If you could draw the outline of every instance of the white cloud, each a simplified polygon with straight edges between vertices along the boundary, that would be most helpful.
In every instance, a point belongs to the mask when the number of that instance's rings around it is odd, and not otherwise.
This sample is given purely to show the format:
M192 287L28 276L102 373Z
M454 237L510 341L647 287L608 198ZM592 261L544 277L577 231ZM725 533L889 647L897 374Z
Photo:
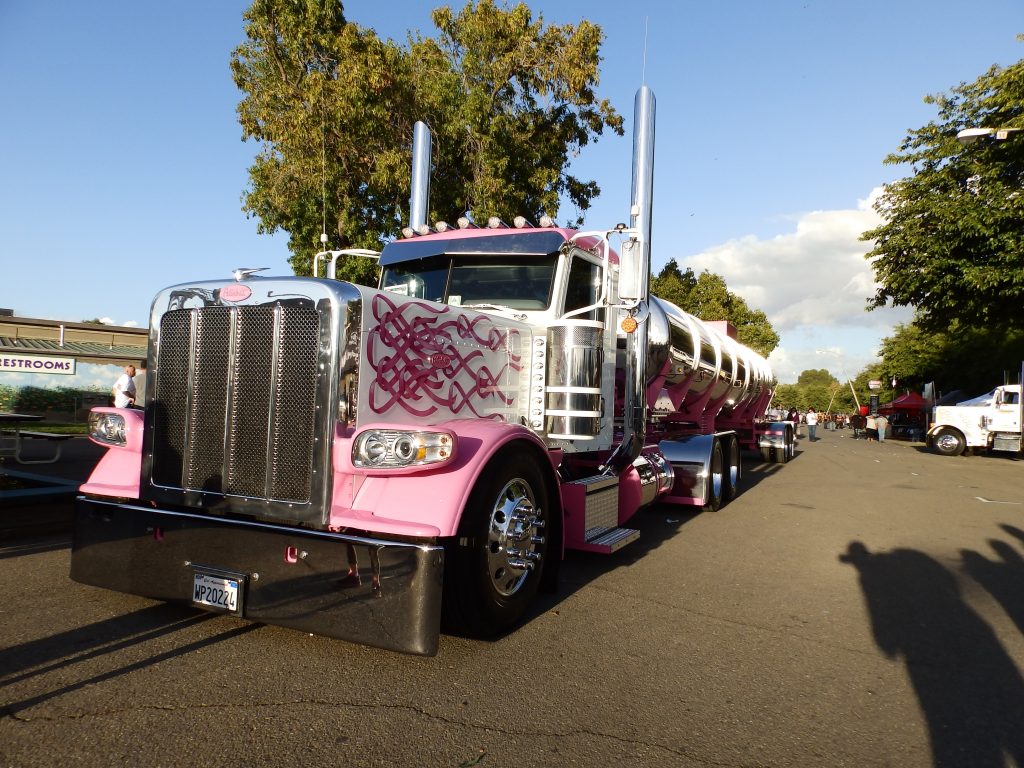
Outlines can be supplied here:
M697 274L706 269L723 276L731 291L744 298L751 307L764 311L781 338L780 346L769 359L780 382L794 381L801 370L826 367L838 375L840 366L853 376L875 358L880 339L890 334L895 323L911 320L911 309L888 307L868 312L865 305L876 289L873 272L865 256L871 244L860 240L861 233L882 223L871 205L882 190L878 187L854 209L810 212L797 216L794 231L763 240L752 236L741 237L679 261L685 267L691 267ZM839 354L821 356L815 351L835 347Z
M120 323L109 317L98 318L98 322L105 325L110 325L122 327L138 327L139 323L134 320L125 321Z

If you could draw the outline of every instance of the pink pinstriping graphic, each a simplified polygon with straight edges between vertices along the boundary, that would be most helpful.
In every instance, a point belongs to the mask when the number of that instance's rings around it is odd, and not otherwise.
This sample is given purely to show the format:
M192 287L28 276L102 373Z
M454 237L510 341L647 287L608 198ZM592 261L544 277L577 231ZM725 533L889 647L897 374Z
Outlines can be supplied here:
M506 363L495 373L488 368L483 350L477 348L463 354L456 341L477 343L494 352L504 350L511 339L519 336L515 329L501 330L486 316L470 317L430 303L414 301L397 304L378 293L371 302L371 312L377 325L369 332L368 360L375 374L371 385L369 407L375 413L384 413L396 405L418 417L426 417L443 408L454 414L467 410L479 418L502 419L501 414L481 414L490 400L506 407L514 403L515 395L501 390L500 383L509 370L517 372L521 370L521 356L508 351ZM431 360L448 363L436 368Z

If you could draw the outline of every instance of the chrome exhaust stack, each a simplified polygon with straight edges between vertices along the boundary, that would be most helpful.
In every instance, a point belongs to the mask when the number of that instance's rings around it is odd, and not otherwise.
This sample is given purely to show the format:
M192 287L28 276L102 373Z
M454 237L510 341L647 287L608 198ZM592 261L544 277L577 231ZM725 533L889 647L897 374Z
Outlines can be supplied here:
M429 128L423 121L418 121L414 124L409 227L418 233L427 226L431 162L431 133Z
M646 433L646 363L648 355L648 331L650 267L650 247L652 223L656 100L653 91L642 85L635 95L632 185L630 215L630 227L640 234L626 244L620 257L621 269L619 300L630 307L629 316L637 322L635 330L626 334L626 377L622 442L604 465L602 471L620 474L632 465L643 449Z

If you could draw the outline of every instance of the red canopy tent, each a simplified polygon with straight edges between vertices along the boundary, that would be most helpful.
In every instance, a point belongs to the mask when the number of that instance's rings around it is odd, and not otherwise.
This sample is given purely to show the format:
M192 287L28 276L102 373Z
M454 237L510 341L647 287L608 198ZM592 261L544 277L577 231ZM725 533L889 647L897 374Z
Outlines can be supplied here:
M879 412L888 416L898 413L919 413L925 410L928 406L927 401L921 396L913 392L911 392L895 399L891 402L879 406Z
M916 393L911 392L879 406L879 413L886 416L890 423L890 436L898 439L903 438L922 439L925 426L928 403L923 397Z

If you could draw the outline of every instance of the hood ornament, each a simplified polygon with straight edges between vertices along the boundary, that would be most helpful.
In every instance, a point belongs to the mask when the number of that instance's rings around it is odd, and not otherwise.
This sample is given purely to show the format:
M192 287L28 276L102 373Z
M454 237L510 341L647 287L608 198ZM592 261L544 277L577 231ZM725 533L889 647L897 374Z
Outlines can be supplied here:
M241 268L237 268L231 273L236 281L240 281L248 279L256 273L270 269L266 267L258 268L247 268L243 267Z

